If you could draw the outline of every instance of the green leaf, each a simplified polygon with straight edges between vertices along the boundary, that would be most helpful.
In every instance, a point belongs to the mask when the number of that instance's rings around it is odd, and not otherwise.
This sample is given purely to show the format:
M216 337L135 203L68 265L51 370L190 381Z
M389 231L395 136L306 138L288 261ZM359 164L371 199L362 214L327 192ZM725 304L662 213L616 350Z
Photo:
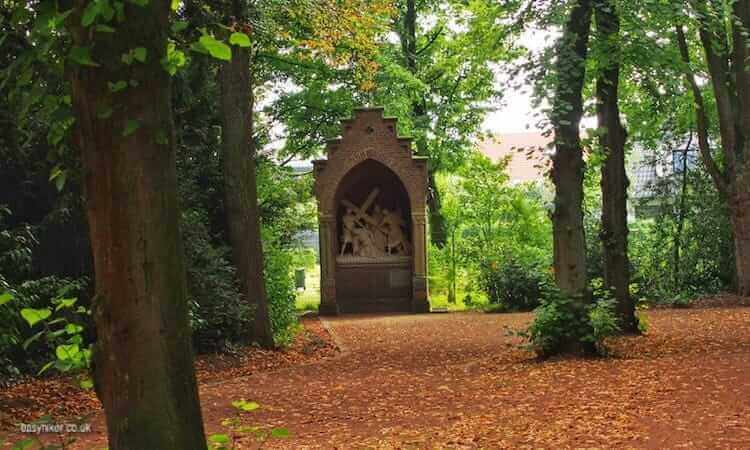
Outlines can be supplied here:
M81 325L69 323L65 327L65 332L70 335L77 334L83 331L83 327Z
M69 298L65 299L60 299L57 303L57 307L56 305L55 311L59 311L60 309L73 307L76 303L77 302L77 298Z
M129 119L126 123L121 136L126 137L130 136L133 134L140 128L140 124L138 120Z
M191 43L190 49L198 53L204 54L208 55L209 53L205 46L204 46L198 41Z
M175 43L169 42L167 46L167 51L165 55L160 62L162 66L170 75L174 76L178 70L186 64L187 60L185 54L181 51L176 49Z
M237 409L246 412L250 412L260 408L259 404L255 402L248 402L243 399L234 401L230 404Z
M63 344L57 346L55 352L57 359L63 361L67 361L74 360L80 352L80 347L76 344Z
M249 47L251 44L250 38L246 33L235 32L230 35L229 42L230 44L235 45L241 47Z
M23 308L20 313L23 319L32 327L37 323L50 317L52 312L48 309L41 309Z
M91 390L94 386L93 380L90 377L86 377L79 381L79 386L83 389L87 390Z
M291 435L290 431L286 428L276 428L272 429L270 434L272 438L289 438Z
M90 1L84 10L81 20L81 24L83 27L87 27L94 23L95 19L99 15L100 11L100 1Z
M143 7L147 6L149 4L150 0L128 0L130 3Z
M177 11L180 5L181 1L182 0L171 0L171 7L172 11Z
M25 350L27 350L30 344L31 344L40 338L45 332L44 330L35 334L23 342L22 347Z
M96 25L95 30L98 32L109 33L113 33L116 31L114 27L107 25L103 24L100 24Z
M69 57L73 62L79 65L93 67L98 67L99 65L92 60L90 54L90 49L87 47L74 46L71 50Z
M182 31L188 27L189 23L186 21L175 21L171 26L171 31L176 34Z
M116 83L108 82L109 90L114 93L119 92L127 88L128 87L128 83L127 82L123 80L118 80L120 81L114 82Z
M217 59L227 61L231 60L231 50L229 46L222 42L217 40L211 36L206 34L199 39L199 43L206 49L211 56Z
M29 438L21 440L15 443L11 449L12 450L25 450L31 447L35 442L34 438Z
M210 443L223 444L227 444L231 441L230 440L229 436L225 434L216 434L209 436L209 439L208 439Z
M5 293L1 294L0 295L0 306L1 306L7 303L13 299L14 298L12 294L8 292Z
M43 373L51 367L57 362L55 361L51 361L47 363L38 371L37 376L41 375Z
M145 63L147 59L147 49L143 47L138 47L133 50L133 55L136 60L142 63Z

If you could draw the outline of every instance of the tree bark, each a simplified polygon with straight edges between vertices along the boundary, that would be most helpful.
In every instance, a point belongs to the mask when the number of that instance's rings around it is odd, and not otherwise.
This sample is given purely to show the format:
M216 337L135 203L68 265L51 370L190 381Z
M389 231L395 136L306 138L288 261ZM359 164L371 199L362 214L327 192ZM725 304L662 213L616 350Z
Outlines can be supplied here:
M680 197L677 221L677 225L673 242L673 281L675 286L679 286L682 280L681 260L682 240L682 235L684 228L686 212L686 205L688 185L688 176L689 172L688 159L689 152L691 148L693 136L691 132L685 148L682 153L682 158L683 170L682 175Z
M595 0L594 12L597 29L597 35L606 66L601 68L596 83L597 113L600 132L599 142L605 157L601 168L602 214L602 230L600 235L603 249L605 287L613 291L617 302L617 310L622 331L628 333L638 332L635 305L629 291L630 277L630 265L628 255L627 192L629 182L626 174L625 163L625 146L627 134L621 122L618 103L619 95L620 60L620 22L616 7L612 0Z
M706 15L706 8L713 6L704 2L691 1L692 6L696 10L701 42L706 56L707 65L715 96L724 163L724 167L720 167L713 156L708 138L709 126L705 103L690 67L690 57L686 39L682 26L677 25L677 42L685 66L684 73L694 99L701 157L717 189L728 205L735 251L735 271L738 295L750 296L750 228L748 214L750 203L750 134L747 130L750 126L750 75L746 62L748 58L747 38L750 27L750 0L738 0L732 3L731 33L732 39L731 45L722 34L715 33L710 22L720 9Z
M79 25L87 1L77 0L69 23L75 46L89 49L94 66L70 64L69 71L76 122L74 140L82 155L87 214L94 262L96 293L93 306L97 335L93 358L95 388L104 408L110 449L205 449L206 445L194 369L176 186L174 129L172 119L169 75L161 68L160 61L165 54L169 25L170 1L153 0L144 6L125 3L123 22L113 23L117 30L112 33L96 33ZM144 47L147 52L145 61L124 65L120 57L136 47ZM114 93L111 85L125 79L127 88Z
M232 45L232 60L223 64L220 70L222 132L222 158L226 213L233 259L238 272L245 299L254 306L253 339L264 348L273 348L274 344L264 277L263 255L256 180L255 144L253 138L253 101L250 50ZM233 0L234 17L238 19L246 17L246 11L239 0Z
M442 213L441 197L435 179L435 165L430 163L428 179L428 193L427 202L428 208L430 237L433 244L440 248L445 246L447 238L447 231L445 218ZM417 13L415 0L406 0L403 18L402 30L399 34L406 68L416 78L418 74L417 59L417 42L416 29ZM426 120L426 107L424 99L420 97L414 99L412 104L413 120L416 127ZM423 156L429 156L424 138L420 137L416 142L418 153Z
M748 49L748 34L750 30L750 0L738 0L733 3L733 18L732 22L733 30L732 63L733 73L737 91L737 107L736 146L726 149L725 153L732 152L732 164L731 168L733 173L732 194L730 199L731 221L733 227L738 294L744 296L750 296L750 72L746 63L750 57Z
M552 119L555 135L555 152L553 159L552 179L555 186L555 208L553 216L553 236L554 264L556 284L562 292L585 303L587 283L586 276L585 243L582 212L584 163L579 132L580 121L583 113L582 91L585 78L585 63L587 55L592 11L590 0L580 0L572 9L565 25L563 35L557 45L557 60L555 64L555 71L557 79L553 101Z

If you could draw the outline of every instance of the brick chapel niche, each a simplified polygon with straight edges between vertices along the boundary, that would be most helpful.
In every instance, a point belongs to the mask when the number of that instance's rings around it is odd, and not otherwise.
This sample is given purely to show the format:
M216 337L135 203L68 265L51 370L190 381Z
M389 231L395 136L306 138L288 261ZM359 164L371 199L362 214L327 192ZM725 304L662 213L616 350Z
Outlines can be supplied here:
M413 155L410 139L397 137L395 119L383 117L382 108L356 110L354 118L342 122L342 137L328 142L326 159L314 161L315 189L319 210L321 277L321 314L373 312L429 312L427 290L427 272L425 216L427 184L427 159Z

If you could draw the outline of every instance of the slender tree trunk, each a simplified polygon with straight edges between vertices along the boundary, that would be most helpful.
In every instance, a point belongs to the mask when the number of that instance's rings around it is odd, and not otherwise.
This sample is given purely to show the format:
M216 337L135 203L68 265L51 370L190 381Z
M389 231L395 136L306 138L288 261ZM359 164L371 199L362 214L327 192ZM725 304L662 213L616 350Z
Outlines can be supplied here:
M572 9L557 49L557 58L555 70L557 79L553 101L553 109L552 120L554 125L556 150L553 159L552 177L555 187L555 208L553 216L553 239L555 276L557 285L565 294L585 302L587 282L586 277L585 242L582 207L584 166L579 131L580 122L583 112L582 92L585 76L585 63L587 55L592 11L590 0L580 0Z
M428 177L428 193L427 202L429 214L429 226L431 241L439 248L443 248L446 240L446 223L445 218L442 213L442 205L440 193L437 186L434 169L430 169Z
M627 333L634 333L638 331L634 302L630 294L630 266L628 254L627 191L629 183L625 167L625 146L627 134L621 123L618 103L619 93L620 59L620 20L613 0L595 0L595 16L597 28L597 34L603 54L608 55L605 61L607 65L601 69L596 82L597 112L599 127L602 131L599 141L605 157L602 167L601 189L602 193L602 225L601 238L603 250L605 287L613 291L617 302L617 310L622 330Z
M681 258L682 235L684 228L686 209L686 203L688 183L689 178L688 156L692 143L692 132L689 137L688 142L682 154L682 158L683 170L681 184L680 199L678 209L677 227L674 238L673 244L674 248L673 261L673 274L675 286L679 286L682 279Z
M115 33L96 33L80 26L82 13L88 2L77 0L70 22L75 46L89 49L94 66L71 65L69 69L76 122L74 140L82 155L86 204L94 263L96 291L94 308L97 336L93 359L95 386L105 412L110 449L205 449L206 445L194 369L176 187L174 129L172 119L169 75L161 68L160 61L165 54L169 25L170 1L154 0L141 7L126 2L123 22L114 23ZM136 47L146 48L146 61L125 65L120 57ZM109 86L126 79L127 88L115 93Z
M223 175L225 194L225 208L233 257L239 276L245 299L255 306L253 337L263 348L274 348L263 270L263 256L256 179L255 147L253 137L253 99L249 49L232 46L232 60L223 64L220 70L223 165ZM247 16L239 0L234 0L235 18Z
M442 213L442 207L441 198L435 178L436 167L430 163L428 178L428 189L427 204L428 208L430 237L433 244L440 248L444 248L447 238L447 230L445 218ZM406 0L406 10L403 16L403 29L400 34L402 49L407 70L416 77L418 73L417 60L417 48L416 23L417 19L416 0ZM426 119L426 105L423 98L417 98L412 103L413 119L416 126L427 126L423 123ZM416 143L419 154L423 156L429 156L423 137L419 137Z

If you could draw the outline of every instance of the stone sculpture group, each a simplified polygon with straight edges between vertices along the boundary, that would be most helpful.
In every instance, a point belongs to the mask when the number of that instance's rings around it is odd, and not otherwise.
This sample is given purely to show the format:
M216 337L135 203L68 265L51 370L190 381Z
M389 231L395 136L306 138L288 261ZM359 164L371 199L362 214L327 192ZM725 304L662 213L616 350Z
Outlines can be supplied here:
M411 251L410 243L405 232L407 224L400 210L391 211L374 203L379 192L379 188L375 188L360 207L345 199L342 204L346 211L342 218L342 227L340 256L351 255L356 257L379 258L390 256L409 256ZM368 212L372 205L372 214Z

